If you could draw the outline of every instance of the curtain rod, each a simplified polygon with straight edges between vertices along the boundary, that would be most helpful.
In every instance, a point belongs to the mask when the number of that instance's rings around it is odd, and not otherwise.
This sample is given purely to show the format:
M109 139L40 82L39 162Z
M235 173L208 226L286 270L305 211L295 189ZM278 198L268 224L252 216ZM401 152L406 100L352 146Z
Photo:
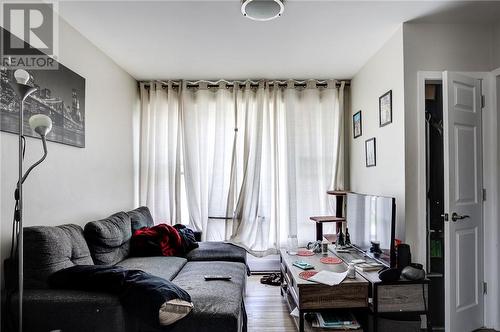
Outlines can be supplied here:
M264 82L270 85L287 86L288 82L293 82L295 86L302 87L306 87L308 82L315 82L317 87L324 87L328 86L328 80L318 80L314 79L302 80L261 80L255 81L251 80L241 81L236 80L234 81L229 81L221 79L214 81L207 80L185 81L186 87L199 87L201 83L205 83L208 88L219 87L221 83L225 83L227 87L231 87L237 84L242 87L248 84L253 87L258 87L261 82ZM149 87L151 82L159 83L166 86L170 84L175 87L182 85L183 81L181 80L161 81L163 80L156 80L152 81L139 81L139 83L144 85L145 87ZM334 82L336 87L340 87L341 83L345 81L345 86L350 86L350 80L329 80Z

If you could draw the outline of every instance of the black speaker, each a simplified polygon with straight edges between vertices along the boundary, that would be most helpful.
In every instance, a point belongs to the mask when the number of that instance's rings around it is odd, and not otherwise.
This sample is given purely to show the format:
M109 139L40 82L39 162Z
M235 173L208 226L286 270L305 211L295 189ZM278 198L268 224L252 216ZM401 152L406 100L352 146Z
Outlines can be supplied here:
M402 269L411 264L411 257L410 246L407 244L399 244L397 248L397 265L398 269L402 270Z

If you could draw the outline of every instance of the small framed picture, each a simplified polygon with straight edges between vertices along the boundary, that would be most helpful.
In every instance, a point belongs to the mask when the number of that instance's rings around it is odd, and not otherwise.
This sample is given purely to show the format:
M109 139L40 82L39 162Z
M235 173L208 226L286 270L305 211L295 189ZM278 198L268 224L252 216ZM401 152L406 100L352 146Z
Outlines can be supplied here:
M365 151L366 163L366 167L371 167L376 166L376 141L375 137L374 137L365 141Z
M353 132L354 138L360 137L362 134L362 115L361 110L359 111L353 115Z
M391 123L392 123L392 90L390 90L379 98L379 126L382 127Z

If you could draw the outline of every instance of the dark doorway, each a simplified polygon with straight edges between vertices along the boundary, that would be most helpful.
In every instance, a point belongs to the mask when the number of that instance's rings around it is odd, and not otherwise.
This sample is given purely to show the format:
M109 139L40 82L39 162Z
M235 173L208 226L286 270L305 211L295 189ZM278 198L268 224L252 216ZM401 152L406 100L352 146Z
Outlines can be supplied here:
M425 87L425 108L426 130L426 162L427 192L427 265L428 278L431 280L431 289L429 293L429 308L431 313L432 325L436 327L444 327L444 228L444 221L441 215L444 213L444 173L443 130L443 112L442 81L427 81Z

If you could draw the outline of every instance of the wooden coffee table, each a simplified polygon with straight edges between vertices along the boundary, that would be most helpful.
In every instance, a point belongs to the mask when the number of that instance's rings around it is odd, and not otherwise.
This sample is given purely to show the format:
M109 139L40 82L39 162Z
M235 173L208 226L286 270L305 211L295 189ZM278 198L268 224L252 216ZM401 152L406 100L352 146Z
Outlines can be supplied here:
M300 260L305 261L315 266L315 271L327 270L335 272L344 272L348 268L344 262L337 264L324 264L320 262L321 257L327 257L319 253L312 256L303 256L289 255L285 249L280 250L281 274L281 294L284 295L291 310L297 308L299 312L299 316L297 324L299 332L304 332L306 327L306 323L304 319L304 314L308 312L321 312L329 309L350 308L368 308L369 282L358 274L356 275L356 279L345 279L340 285L330 286L316 283L301 279L298 275L304 271L292 265L294 261ZM307 323L307 330L316 331L321 331L321 329L312 328ZM328 256L335 257L330 251Z

